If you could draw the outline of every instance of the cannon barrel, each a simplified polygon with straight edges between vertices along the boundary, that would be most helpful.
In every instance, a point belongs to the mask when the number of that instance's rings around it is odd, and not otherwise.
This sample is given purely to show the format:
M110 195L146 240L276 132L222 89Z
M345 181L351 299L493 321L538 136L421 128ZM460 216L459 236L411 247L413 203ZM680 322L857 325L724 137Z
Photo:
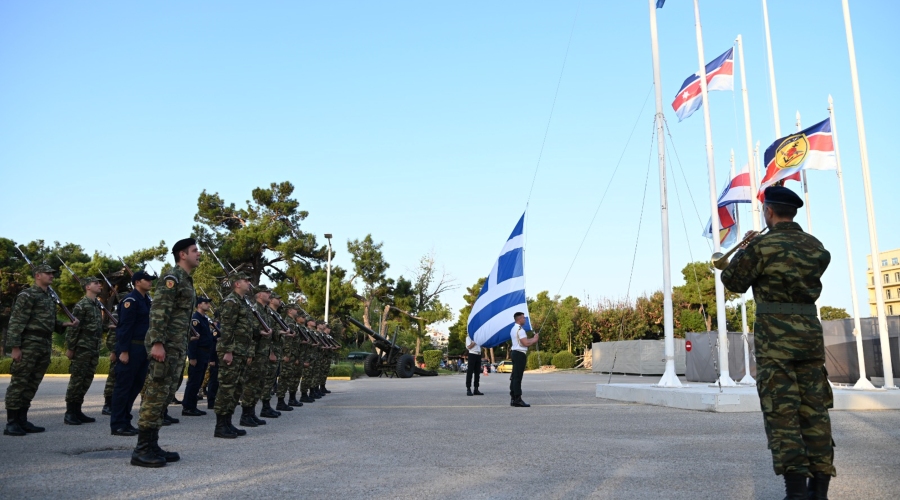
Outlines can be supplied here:
M382 343L391 344L388 340L379 334L367 327L365 325L354 318L348 316L346 317L347 321L351 323L366 333L370 336L374 338L376 343Z

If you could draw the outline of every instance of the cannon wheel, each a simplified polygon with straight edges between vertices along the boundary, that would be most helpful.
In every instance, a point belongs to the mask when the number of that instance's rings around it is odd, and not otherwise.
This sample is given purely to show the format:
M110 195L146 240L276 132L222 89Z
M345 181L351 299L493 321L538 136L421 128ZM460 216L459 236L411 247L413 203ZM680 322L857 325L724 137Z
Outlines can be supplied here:
M364 365L364 370L366 374L370 377L377 377L381 376L382 372L379 367L380 363L380 356L374 353L368 355L365 360Z
M404 354L398 359L396 367L396 371L397 375L401 378L410 378L414 375L415 367L415 359L413 355L409 354Z

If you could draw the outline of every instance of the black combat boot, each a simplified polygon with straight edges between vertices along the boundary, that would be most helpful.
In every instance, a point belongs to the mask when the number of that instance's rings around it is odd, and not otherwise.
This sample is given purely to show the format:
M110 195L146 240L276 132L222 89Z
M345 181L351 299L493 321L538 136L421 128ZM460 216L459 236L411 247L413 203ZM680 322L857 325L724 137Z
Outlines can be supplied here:
M179 419L170 416L167 409L164 411L163 420L163 426L167 426L173 424L177 424L181 421Z
M97 420L95 418L85 415L82 411L82 407L83 403L79 403L75 405L75 414L77 419L82 423L93 423Z
M324 394L330 394L331 392L332 391L326 389L325 384L323 384L319 387L321 388L320 392Z
M281 411L293 411L293 409L289 404L285 402L285 398L282 397L277 400L276 410Z
M138 443L132 453L131 461L131 465L145 467L156 468L165 466L166 460L155 453L151 450L152 430L138 430Z
M204 416L208 413L207 412L200 410L196 408L183 408L182 412L182 416Z
M244 436L248 433L245 430L238 428L233 425L232 420L233 414L227 414L225 420L228 426L235 435L239 437Z
M511 404L511 406L518 407L530 407L530 404L525 403L522 399L521 396L517 396Z
M802 474L797 474L791 473L789 474L784 474L784 480L786 492L785 500L807 500L808 496L807 481L807 477Z
M180 460L180 455L176 452L169 452L164 450L159 447L158 443L159 433L159 429L152 430L150 446L152 451L158 456L164 459L168 463L172 462L176 462Z
M262 402L262 409L260 413L260 417L273 418L278 418L280 414L273 410L270 403L270 400L264 399Z
M289 393L289 398L287 402L288 405L294 407L299 407L303 406L303 403L297 400L296 397L297 392L295 391Z
M216 424L214 432L214 437L220 438L231 439L235 439L238 435L232 431L227 420L229 416L225 415L220 415L216 414Z
M241 409L242 409L241 416L239 421L239 425L243 427L257 427L258 425L256 419L252 418L252 411L251 407L246 406L242 406Z
M104 398L104 405L101 412L103 416L111 416L111 396L107 396L105 397Z
M831 477L830 475L819 472L816 472L813 477L808 479L808 500L827 500L827 493Z
M319 393L318 388L311 388L309 392L310 396L314 399L318 399L322 398L323 395Z
M303 390L300 398L299 401L305 403L311 403L315 402L315 399L309 396L308 391L309 390Z
M27 433L40 433L46 430L44 427L35 426L27 420L28 407L20 409L18 414L19 418L19 423L22 429Z
M473 394L471 390L471 388L467 388L467 394L465 395L469 396L473 396Z
M25 436L26 432L22 428L19 422L19 414L20 410L7 410L7 423L3 433L4 435L17 436Z
M64 424L69 425L81 425L81 421L78 419L74 409L75 405L74 403L66 402L66 411L64 415Z
M473 394L476 396L480 396L485 395L479 391L478 387L477 386L474 390Z
M257 425L266 425L266 421L261 419L256 415L255 406L255 404L251 409L250 416L254 421Z

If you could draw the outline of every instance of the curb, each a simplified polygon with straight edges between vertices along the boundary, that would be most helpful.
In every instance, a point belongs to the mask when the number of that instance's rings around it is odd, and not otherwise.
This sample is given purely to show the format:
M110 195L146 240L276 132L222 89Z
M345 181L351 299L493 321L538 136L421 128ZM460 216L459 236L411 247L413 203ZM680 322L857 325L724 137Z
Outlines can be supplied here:
M351 377L327 377L326 381L327 380L340 381L350 381L351 379Z

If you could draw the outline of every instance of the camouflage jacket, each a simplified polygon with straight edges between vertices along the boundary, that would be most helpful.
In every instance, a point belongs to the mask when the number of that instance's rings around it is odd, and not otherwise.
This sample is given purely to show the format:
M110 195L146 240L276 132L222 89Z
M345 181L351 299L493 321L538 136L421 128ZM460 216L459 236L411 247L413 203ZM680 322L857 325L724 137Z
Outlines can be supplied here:
M264 336L259 331L264 329L260 325L256 328L255 345L255 352L250 356L255 357L262 356L267 358L270 352L272 343L272 339L279 327L269 313L270 309L266 306L262 305L254 301L253 306L263 319L272 331L272 335Z
M745 250L739 250L721 276L723 284L732 292L742 293L752 286L755 302L814 304L822 292L821 277L830 263L831 256L819 240L804 232L798 224L793 222L782 222L775 225L768 234L752 240ZM824 343L821 323L815 315L781 314L757 314L754 330L756 356L773 359L802 360L824 360Z
M220 326L221 334L216 345L216 349L219 354L231 353L242 356L252 356L254 347L254 335L258 336L257 323L249 307L245 302L243 298L232 292L225 298L220 308Z
M145 338L145 345L149 353L154 343L162 343L166 349L176 349L183 354L186 350L190 334L190 324L196 299L192 277L180 267L176 265L172 271L159 279L156 286L150 311L150 326Z
M281 331L281 326L277 321L276 316L284 321L284 317L280 315L280 313L270 307L267 307L271 320L269 323L272 328L273 332L271 339L271 347L276 356L281 357L284 350L284 346L286 337L280 333Z
M85 296L75 305L72 311L73 315L80 321L78 327L68 327L66 331L66 345L67 349L75 351L80 349L99 350L99 342L102 336L103 327L102 322L102 314L97 299L91 299Z
M288 356L293 359L297 359L299 355L300 341L300 335L297 333L298 325L296 321L287 314L284 318L286 324L292 329L296 336L292 337L285 337L283 344L283 355Z
M19 293L11 312L7 333L7 347L21 347L21 337L24 332L36 332L42 334L50 334L61 331L62 326L56 315L56 304L49 292L35 285Z

